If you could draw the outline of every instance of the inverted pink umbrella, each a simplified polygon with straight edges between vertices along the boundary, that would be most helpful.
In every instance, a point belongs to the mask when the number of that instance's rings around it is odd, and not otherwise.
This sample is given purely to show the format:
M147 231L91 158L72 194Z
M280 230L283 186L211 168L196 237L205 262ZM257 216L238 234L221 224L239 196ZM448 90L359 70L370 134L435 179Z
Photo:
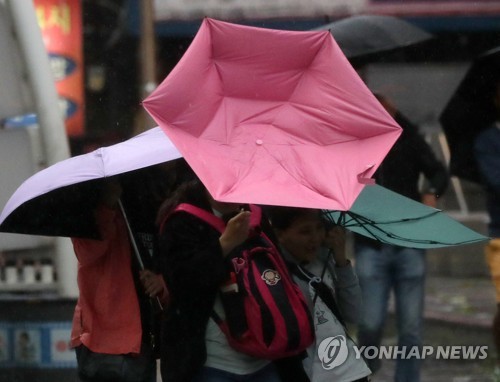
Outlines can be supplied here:
M400 134L401 129L375 98L351 66L328 31L298 32L266 29L237 25L207 18L179 63L153 93L142 104L173 142L215 199L220 201L348 210Z

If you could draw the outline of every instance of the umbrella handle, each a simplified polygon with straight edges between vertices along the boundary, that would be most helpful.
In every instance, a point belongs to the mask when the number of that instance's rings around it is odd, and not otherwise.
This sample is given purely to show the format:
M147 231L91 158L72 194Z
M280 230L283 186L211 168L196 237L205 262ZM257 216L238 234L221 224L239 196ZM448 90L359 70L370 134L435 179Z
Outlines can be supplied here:
M121 200L120 197L118 200L119 206L125 221L126 225L130 238L130 239L133 249L141 270L145 270L144 264L143 262L132 231L126 214Z
M118 200L119 207L124 218L129 235L130 240L134 251L135 256L139 264L141 270L144 270L145 268L144 264L140 255L140 253L131 228L124 208L120 197ZM155 302L157 306L160 310L163 310L163 307L159 298L160 297L155 297Z

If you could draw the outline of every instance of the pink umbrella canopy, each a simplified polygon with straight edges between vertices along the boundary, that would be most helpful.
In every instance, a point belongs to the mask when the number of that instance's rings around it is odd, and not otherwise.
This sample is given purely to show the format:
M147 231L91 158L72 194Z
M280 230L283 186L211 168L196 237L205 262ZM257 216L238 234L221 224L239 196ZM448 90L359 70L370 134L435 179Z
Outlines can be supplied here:
M215 199L226 202L249 203L343 210L348 210L401 133L401 129L380 104L356 73L328 31L296 32L249 27L206 18L186 53L168 76L142 104L176 146Z
M93 215L84 199L91 197L85 194L91 190L91 182L104 178L122 174L180 158L181 154L160 129L156 127L120 143L107 147L103 147L89 153L69 158L36 173L21 184L8 201L0 215L0 232L5 232L55 236L98 237Z

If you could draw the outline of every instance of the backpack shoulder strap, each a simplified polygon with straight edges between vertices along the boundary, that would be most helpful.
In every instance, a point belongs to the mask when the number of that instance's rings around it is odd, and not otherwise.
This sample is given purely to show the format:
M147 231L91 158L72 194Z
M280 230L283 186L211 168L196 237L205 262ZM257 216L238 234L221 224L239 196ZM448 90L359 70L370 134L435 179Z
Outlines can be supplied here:
M343 326L346 327L346 325L336 301L335 297L329 287L324 283L320 277L314 275L303 267L299 265L293 264L289 264L292 273L300 279L309 283L314 289L316 293L312 301L315 301L317 295L319 296L336 317Z
M260 207L256 205L250 204L249 206L251 211L250 224L251 227L257 227L261 225L262 213L262 211Z
M175 208L174 212L183 211L195 216L207 223L217 230L222 233L225 229L225 225L222 219L221 219L207 211L203 209L193 205L186 203L181 203Z
M287 265L291 272L300 279L307 282L315 281L319 281L321 279L310 272L304 268L297 264L287 261Z
M195 216L204 221L220 232L224 232L225 228L225 224L223 220L207 211L203 209L188 203L181 203L174 209L172 213L183 211L190 214ZM262 211L259 206L254 205L250 205L251 217L250 223L253 228L259 226L262 218ZM160 232L166 220L166 219L161 224Z

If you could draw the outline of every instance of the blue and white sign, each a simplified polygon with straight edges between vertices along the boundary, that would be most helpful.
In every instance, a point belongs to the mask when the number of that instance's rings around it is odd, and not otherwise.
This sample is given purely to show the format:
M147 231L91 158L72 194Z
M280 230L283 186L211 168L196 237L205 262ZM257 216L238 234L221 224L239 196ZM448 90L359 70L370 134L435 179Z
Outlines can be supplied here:
M14 323L6 322L0 322L0 368L24 367L45 368L76 368L76 358L74 350L70 348L69 344L71 333L71 322L18 322Z

